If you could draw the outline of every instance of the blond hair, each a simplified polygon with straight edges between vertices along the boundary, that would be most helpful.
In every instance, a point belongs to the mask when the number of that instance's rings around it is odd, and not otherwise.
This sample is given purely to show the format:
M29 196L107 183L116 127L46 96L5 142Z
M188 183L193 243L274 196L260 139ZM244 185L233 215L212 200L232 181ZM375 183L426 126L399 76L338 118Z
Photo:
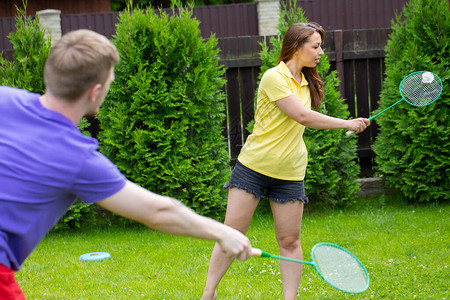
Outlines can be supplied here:
M112 68L119 60L119 55L116 48L106 37L91 30L82 29L66 33L55 45L51 50L45 65L44 78L46 89L55 96L69 101L73 101L79 98L90 88L96 84L104 84L109 76Z

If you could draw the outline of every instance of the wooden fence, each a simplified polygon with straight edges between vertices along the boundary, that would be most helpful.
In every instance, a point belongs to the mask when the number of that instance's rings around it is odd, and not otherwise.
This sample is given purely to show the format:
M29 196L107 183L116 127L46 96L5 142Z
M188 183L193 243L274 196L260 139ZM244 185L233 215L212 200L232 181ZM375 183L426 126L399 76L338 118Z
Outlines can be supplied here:
M308 20L317 22L322 25L325 30L334 30L339 29L344 30L361 29L384 28L390 27L391 21L395 16L401 12L402 8L408 1L406 0L299 0L298 4L304 11L304 15Z

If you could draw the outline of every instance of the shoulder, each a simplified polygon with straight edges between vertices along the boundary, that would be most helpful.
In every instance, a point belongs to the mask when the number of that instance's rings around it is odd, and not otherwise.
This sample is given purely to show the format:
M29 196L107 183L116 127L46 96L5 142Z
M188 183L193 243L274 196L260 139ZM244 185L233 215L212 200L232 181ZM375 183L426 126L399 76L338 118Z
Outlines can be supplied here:
M2 97L8 96L12 97L15 96L19 96L34 95L34 94L24 89L22 89L6 86L0 86L0 94Z
M6 106L10 107L12 103L17 104L21 103L24 105L28 104L29 100L37 98L41 95L33 93L32 93L26 90L5 86L0 86L0 106L2 103L5 107Z
M263 86L266 85L275 85L286 84L289 80L287 76L282 72L280 70L278 67L273 67L265 72L262 77L261 79L261 83Z

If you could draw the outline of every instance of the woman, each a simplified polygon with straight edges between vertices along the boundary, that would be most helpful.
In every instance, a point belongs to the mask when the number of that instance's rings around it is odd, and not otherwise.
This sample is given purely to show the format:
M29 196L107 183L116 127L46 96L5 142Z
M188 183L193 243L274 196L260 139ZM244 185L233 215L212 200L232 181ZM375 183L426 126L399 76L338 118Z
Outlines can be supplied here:
M300 231L304 204L308 202L304 187L304 179L307 163L307 150L302 138L305 127L320 129L346 129L360 133L370 124L370 120L362 118L347 120L330 117L311 110L311 106L318 109L324 96L323 85L316 68L320 58L324 53L321 47L325 33L322 27L316 23L296 23L289 28L285 35L277 66L265 72L259 85L254 129L242 149L230 179L226 186L229 190L225 224L246 233L252 217L260 199L265 198L269 199L274 219L275 232L280 251L280 255L296 259L302 259L302 251L300 241ZM212 253L207 280L202 299L214 299L216 295L216 287L232 262L216 244ZM279 261L285 299L295 299L298 290L302 272L302 265L283 261Z

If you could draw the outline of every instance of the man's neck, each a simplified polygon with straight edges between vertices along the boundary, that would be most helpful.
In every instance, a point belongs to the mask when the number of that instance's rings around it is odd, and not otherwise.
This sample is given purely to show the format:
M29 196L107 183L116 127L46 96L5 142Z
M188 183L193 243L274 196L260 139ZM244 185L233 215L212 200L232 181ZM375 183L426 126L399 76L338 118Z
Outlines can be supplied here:
M69 102L55 97L49 93L46 93L40 96L40 101L42 105L46 108L57 112L63 115L72 121L76 125L78 125L85 113L81 111L79 105L78 106L79 101L73 102Z

